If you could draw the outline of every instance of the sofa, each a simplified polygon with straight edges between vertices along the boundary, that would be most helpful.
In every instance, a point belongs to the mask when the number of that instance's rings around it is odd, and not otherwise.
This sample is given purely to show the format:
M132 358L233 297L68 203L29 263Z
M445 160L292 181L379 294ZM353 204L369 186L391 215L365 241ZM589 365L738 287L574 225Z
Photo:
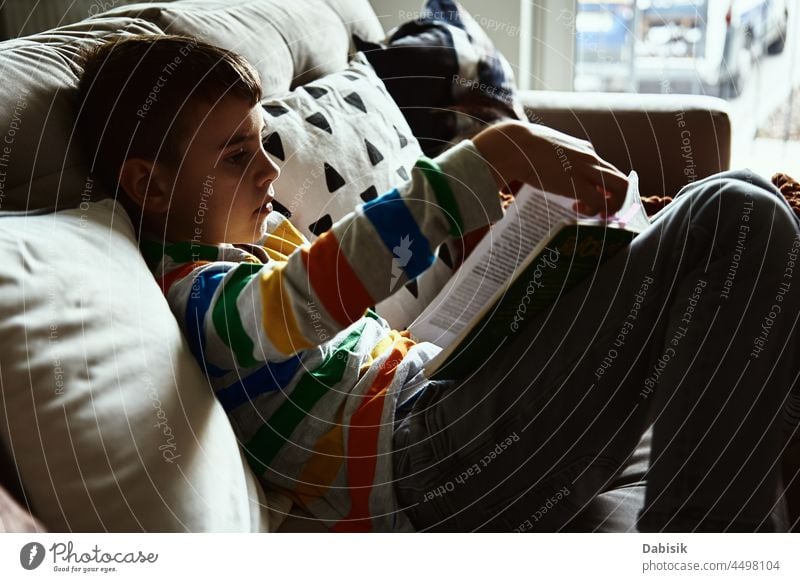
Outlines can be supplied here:
M377 43L387 34L367 0L246 0L234 3L221 0L183 0L117 7L79 22L30 37L0 42L0 70L5 81L0 88L0 140L0 342L0 483L21 509L39 521L1 521L8 511L0 511L0 530L101 531L326 531L281 492L263 490L245 461L236 438L138 250L133 225L102 184L90 177L73 132L70 96L79 75L78 48L113 34L187 33L240 52L257 67L268 99L279 97L346 68L353 49L352 34ZM520 93L528 119L592 141L599 153L625 171L638 170L642 195L674 195L685 183L728 168L732 130L724 102L713 98L677 95L574 94L542 91ZM633 532L636 513L642 503L650 440L649 430L619 476L569 526L574 531ZM15 502L0 494L0 505Z

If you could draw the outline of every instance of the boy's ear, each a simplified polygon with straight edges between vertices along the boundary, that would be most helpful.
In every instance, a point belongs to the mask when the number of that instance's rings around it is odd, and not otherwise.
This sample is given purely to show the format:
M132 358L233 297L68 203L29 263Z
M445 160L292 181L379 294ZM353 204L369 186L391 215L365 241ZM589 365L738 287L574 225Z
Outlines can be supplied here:
M139 158L128 158L123 162L119 176L119 183L129 197L137 203L144 211L156 213L165 213L169 207L169 190L166 185L165 178L155 162Z

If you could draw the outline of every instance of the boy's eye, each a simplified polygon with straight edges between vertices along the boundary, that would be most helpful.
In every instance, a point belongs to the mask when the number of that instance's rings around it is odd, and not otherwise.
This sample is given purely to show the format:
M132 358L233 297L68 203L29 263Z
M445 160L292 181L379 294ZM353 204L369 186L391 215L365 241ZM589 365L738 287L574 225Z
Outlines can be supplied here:
M230 156L226 157L226 161L231 162L229 163L237 164L243 160L244 160L247 154L246 150L240 149Z

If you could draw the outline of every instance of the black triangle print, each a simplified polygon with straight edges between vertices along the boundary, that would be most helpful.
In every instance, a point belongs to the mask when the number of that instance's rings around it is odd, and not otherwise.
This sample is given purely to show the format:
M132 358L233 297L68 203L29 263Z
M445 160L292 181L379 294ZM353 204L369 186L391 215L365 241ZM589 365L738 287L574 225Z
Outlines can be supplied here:
M415 298L418 298L419 291L418 288L418 283L416 279L414 279L407 283L405 287Z
M346 102L359 109L365 113L367 113L367 109L359 95L355 91L344 98Z
M352 81L356 81L360 78L356 76L349 74L344 74L343 76L348 79Z
M395 130L399 140L401 148L402 148L406 147L408 143L408 139L400 132L396 126L393 126Z
M316 236L320 236L331 228L333 223L331 216L327 214L307 227Z
M327 132L332 135L332 129L326 117L321 113L316 113L305 119L307 122Z
M346 184L344 179L332 166L325 162L324 167L327 187L330 193L334 192Z
M272 155L282 161L285 161L285 154L281 138L278 132L272 132L263 142L265 150Z
M378 197L378 193L376 187L373 185L360 194L360 198L365 202L368 202Z
M263 107L265 111L274 117L278 117L286 113L290 110L280 105L264 105Z
M404 180L409 180L409 175L405 168L401 166L397 170L398 175Z
M303 86L303 89L309 93L314 99L318 99L328 93L328 90L320 87L312 86Z
M451 255L450 250L447 244L442 244L439 248L438 257L449 269L453 270L453 260Z
M375 166L382 161L384 157L378 149L372 143L365 139L365 143L371 164Z

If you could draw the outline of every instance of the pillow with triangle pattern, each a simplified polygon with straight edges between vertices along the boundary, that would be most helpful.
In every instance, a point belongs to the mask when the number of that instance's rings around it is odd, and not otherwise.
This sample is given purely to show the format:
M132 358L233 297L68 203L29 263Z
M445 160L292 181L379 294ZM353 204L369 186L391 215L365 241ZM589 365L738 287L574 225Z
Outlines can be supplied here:
M275 183L275 200L287 210L293 224L311 240L328 230L332 224L353 210L357 204L371 200L410 178L410 171L422 152L403 115L362 53L357 53L346 70L328 75L296 89L282 97L264 99L262 103L265 125L263 141L266 150L281 169L281 175Z
M360 204L375 198L410 179L411 169L423 153L404 116L363 54L357 52L345 70L331 74L299 87L285 95L262 99L265 126L262 138L266 150L282 171L275 185L275 209L289 217L291 221L309 240L313 240ZM377 312L398 329L405 328L438 292L452 273L448 249L444 244L440 250L440 257L428 271L376 307Z

